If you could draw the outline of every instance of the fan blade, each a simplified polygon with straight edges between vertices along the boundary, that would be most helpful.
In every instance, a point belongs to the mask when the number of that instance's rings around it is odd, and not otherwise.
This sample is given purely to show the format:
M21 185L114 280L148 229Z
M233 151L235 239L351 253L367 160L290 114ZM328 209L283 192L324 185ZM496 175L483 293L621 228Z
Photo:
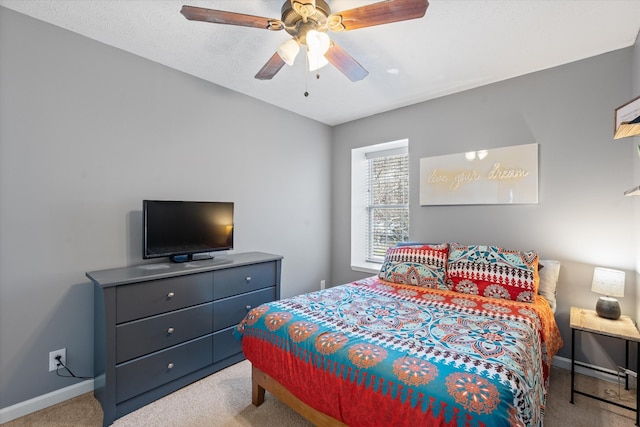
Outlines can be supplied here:
M425 15L428 5L428 0L387 0L384 1L348 10L333 14L329 19L330 23L338 17L341 27L338 23L338 28L329 27L332 31L351 30L395 22L420 18ZM333 22L332 25L337 25Z
M279 30L283 29L283 24L280 20L244 14L203 8L184 5L181 10L186 19L190 20L207 22L221 24L235 25L239 26L260 28L264 29Z
M265 80L272 79L285 64L277 52L267 61L267 62L262 68L255 76L256 79Z
M343 49L334 42L333 41L328 51L324 55L326 59L340 71L348 77L351 81L355 82L364 79L369 74L367 70L352 57Z

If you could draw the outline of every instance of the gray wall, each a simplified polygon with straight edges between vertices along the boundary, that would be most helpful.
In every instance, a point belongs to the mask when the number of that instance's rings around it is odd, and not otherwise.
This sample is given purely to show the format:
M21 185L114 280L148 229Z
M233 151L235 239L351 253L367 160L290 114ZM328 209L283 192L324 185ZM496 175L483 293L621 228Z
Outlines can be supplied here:
M92 373L93 290L83 274L87 271L141 263L141 203L144 198L234 201L235 205L235 252L264 251L283 255L282 293L285 297L318 289L320 280L329 280L329 228L331 131L329 127L102 44L0 7L0 370L0 409L78 382L48 372L48 351L66 347L68 363L78 376Z
M598 296L590 291L593 268L598 265L627 271L625 298L621 299L623 313L635 317L636 309L635 273L638 244L633 234L633 198L621 197L633 180L633 161L629 158L629 145L613 140L613 110L631 98L632 86L632 49L626 49L359 120L335 127L333 135L333 188L332 281L337 284L363 277L349 268L350 244L350 157L352 148L404 138L409 138L410 168L410 240L457 242L500 245L513 249L536 249L543 258L560 260L562 264L556 317L566 342L560 356L570 357L569 312L572 305L594 309ZM440 206L419 206L419 160L424 157L523 144L539 143L539 203L534 205ZM586 337L580 345L588 361L609 365L609 358L621 364L623 347L618 343L598 342Z

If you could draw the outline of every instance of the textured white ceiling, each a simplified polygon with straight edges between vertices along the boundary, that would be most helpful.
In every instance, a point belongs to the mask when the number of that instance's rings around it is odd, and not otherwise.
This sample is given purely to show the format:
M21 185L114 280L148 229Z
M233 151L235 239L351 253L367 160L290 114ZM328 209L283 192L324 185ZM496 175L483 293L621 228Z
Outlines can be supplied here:
M280 19L281 0L0 0L0 5L39 19L324 123L334 125L419 102L574 61L633 45L640 29L640 0L432 0L424 18L340 33L331 33L332 38L345 49L369 71L369 76L360 82L352 82L330 65L315 73L306 73L301 54L292 68L285 66L272 80L260 81L253 77L288 36L284 31L275 32L261 29L188 21L179 12L183 4ZM376 2L357 0L327 0L334 12Z

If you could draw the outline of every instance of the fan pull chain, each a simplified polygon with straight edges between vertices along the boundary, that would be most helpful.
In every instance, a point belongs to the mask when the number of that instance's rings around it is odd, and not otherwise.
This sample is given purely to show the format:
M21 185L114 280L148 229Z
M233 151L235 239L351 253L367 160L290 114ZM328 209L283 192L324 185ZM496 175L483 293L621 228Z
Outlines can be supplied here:
M304 96L307 97L309 96L308 87L308 76L309 72L307 71L309 67L309 64L307 56L305 54L305 67L304 71L305 79L305 89ZM315 76L318 81L320 78L320 74L318 73L317 72Z
M307 97L309 96L308 87L308 73L309 63L307 55L305 55L305 67L303 71L304 71L305 79L305 89L304 96Z

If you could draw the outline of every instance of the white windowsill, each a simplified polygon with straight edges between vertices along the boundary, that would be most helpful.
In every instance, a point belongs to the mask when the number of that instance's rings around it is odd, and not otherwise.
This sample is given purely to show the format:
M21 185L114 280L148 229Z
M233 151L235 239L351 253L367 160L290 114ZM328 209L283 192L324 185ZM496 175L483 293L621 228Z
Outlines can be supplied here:
M377 274L380 270L382 264L377 263L363 262L359 264L352 264L351 267L352 270L355 271L363 272L373 274Z

